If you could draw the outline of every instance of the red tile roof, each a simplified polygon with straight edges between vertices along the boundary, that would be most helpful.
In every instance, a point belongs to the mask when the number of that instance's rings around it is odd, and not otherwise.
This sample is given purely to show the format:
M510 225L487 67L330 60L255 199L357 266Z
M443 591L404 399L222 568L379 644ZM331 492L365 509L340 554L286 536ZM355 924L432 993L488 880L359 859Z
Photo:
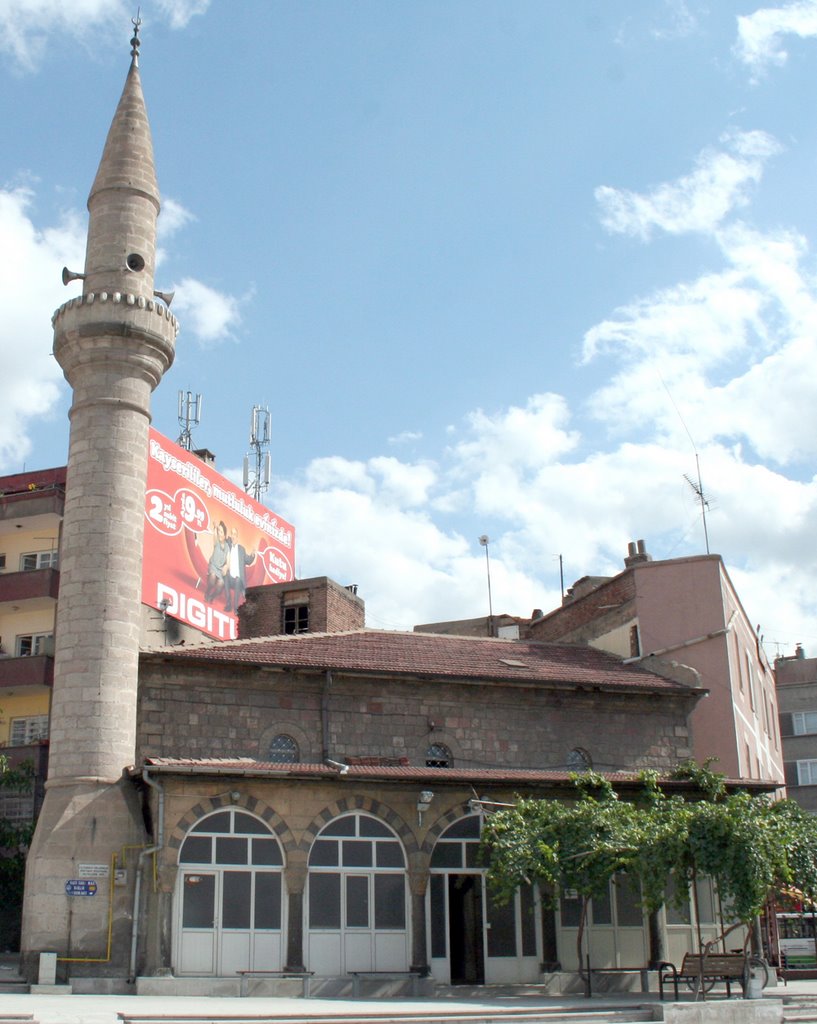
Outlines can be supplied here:
M142 653L143 659L288 669L332 670L346 673L467 680L488 680L537 685L546 684L607 690L673 693L697 693L701 692L588 646L529 641L371 630L366 629L340 633L255 638L184 648L177 647Z
M496 768L432 768L420 766L374 766L348 765L345 772L328 764L308 763L286 764L257 761L251 758L180 758L154 757L145 759L145 767L163 774L220 775L263 777L270 781L278 780L318 778L336 778L350 782L373 782L448 783L471 786L482 784L517 786L534 785L573 786L573 773L567 770ZM783 782L726 779L728 788L741 788L751 791L764 792L779 788ZM643 786L638 771L599 772L615 786ZM665 789L689 790L691 786L687 780L675 780L664 777L661 782Z

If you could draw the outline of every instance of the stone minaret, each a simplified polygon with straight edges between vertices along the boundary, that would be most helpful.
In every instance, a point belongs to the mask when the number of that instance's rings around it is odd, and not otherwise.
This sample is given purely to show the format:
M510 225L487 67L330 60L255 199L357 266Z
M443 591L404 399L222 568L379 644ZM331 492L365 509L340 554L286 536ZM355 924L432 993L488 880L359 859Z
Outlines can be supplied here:
M39 951L55 951L69 962L65 973L122 974L127 967L135 855L128 860L125 882L114 887L112 908L107 878L98 877L96 895L66 895L66 882L95 874L103 877L115 853L121 866L123 848L145 845L145 830L133 785L122 776L135 757L141 578L150 396L173 360L177 321L154 293L156 222L160 206L149 127L138 69L138 25L136 21L131 64L88 201L89 225L82 295L66 302L54 315L54 353L73 391L65 511L63 520L49 768L44 804L29 857L23 921L23 953L29 970ZM109 950L109 915L113 926Z

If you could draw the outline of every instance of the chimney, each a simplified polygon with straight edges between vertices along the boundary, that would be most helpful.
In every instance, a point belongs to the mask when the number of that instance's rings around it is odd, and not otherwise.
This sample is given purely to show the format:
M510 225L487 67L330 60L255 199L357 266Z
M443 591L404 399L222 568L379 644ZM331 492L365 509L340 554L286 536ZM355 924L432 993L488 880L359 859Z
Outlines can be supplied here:
M652 557L646 550L645 541L641 539L636 542L630 542L628 545L628 554L624 560L625 567L629 568L631 565L652 561Z

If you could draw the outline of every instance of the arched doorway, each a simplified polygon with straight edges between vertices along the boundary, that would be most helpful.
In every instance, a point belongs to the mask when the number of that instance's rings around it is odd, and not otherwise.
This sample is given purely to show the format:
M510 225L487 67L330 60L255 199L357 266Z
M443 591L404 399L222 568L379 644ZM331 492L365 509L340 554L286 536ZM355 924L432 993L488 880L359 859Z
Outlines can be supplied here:
M282 885L283 856L279 842L264 822L241 809L220 810L203 818L191 828L180 848L176 895L175 970L180 975L234 976L238 970L279 970L282 963L283 890Z
M357 811L337 818L325 826L314 840L309 857L306 960L308 968L318 976L335 976L353 971L407 971L409 963L408 918L405 851L397 835L381 820Z
M432 974L437 980L453 984L475 984L538 981L540 943L536 909L538 901L531 886L520 887L511 903L499 906L485 887L485 870L477 863L480 835L480 818L475 814L458 820L441 833L431 856L428 895L429 946Z

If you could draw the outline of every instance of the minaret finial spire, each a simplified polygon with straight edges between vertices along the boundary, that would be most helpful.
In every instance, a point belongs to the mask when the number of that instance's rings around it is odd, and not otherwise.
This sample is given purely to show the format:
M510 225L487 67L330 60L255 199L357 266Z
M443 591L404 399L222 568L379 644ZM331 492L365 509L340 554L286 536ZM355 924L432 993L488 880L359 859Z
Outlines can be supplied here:
M132 65L138 67L138 60L140 43L139 34L139 29L141 25L140 6L137 10L136 18L131 19L134 27L134 34L131 40L131 49Z

